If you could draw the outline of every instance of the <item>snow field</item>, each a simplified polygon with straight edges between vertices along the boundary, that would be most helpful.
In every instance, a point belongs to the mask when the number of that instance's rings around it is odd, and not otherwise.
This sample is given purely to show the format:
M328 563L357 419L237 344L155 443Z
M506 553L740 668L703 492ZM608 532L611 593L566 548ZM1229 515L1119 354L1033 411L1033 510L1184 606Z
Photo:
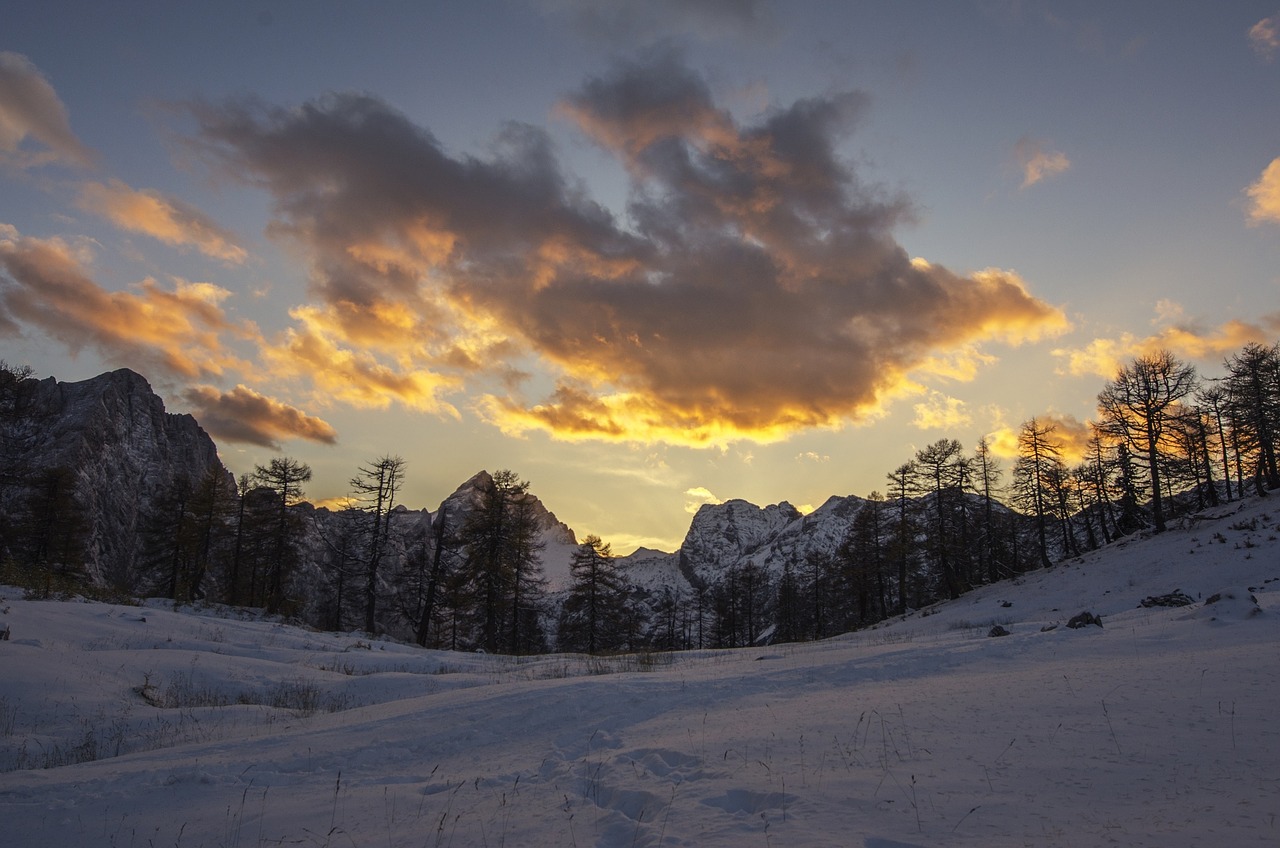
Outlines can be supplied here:
M1266 501L1228 506L1151 539L1135 539L864 631L818 643L630 658L562 656L514 658L420 650L351 634L322 634L212 611L27 601L7 590L0 612L13 634L0 648L0 803L6 846L80 845L253 846L918 846L1273 845L1280 842L1280 731L1273 721L1280 683L1280 531ZM1198 601L1188 608L1138 607L1140 599L1179 589ZM1101 615L1105 626L1068 630L1065 621L1085 609ZM1203 603L1226 587L1235 597ZM1012 635L987 638L997 622Z

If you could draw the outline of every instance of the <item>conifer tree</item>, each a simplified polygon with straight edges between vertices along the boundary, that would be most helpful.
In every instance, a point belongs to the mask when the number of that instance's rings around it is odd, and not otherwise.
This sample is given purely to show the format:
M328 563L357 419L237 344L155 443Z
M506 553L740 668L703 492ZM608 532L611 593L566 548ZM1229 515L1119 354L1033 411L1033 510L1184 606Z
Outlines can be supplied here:
M408 595L412 600L407 613L411 621L415 623L415 643L426 648L429 641L432 623L439 609L441 600L447 592L450 563L456 553L458 544L454 530L454 521L447 502L433 518L429 529L430 537L420 547L420 554L417 558L418 566L408 581Z
M627 596L629 587L614 561L610 545L594 535L590 535L576 548L570 565L572 581L560 615L558 640L561 649L592 654L617 649L625 645L628 628Z
M1255 488L1261 494L1266 489L1280 489L1280 463L1277 458L1277 432L1280 428L1280 345L1268 347L1251 342L1238 354L1226 360L1228 375L1224 381L1232 427L1239 454L1245 455L1243 462L1256 481Z
M907 609L908 569L911 547L911 514L910 491L911 481L916 473L916 466L912 461L901 465L888 475L888 483L887 498L893 503L895 516L892 549L897 568L897 612L902 615Z
M1134 458L1142 457L1150 485L1152 515L1156 533L1166 530L1162 473L1166 464L1170 422L1180 402L1197 390L1197 379L1195 369L1179 360L1166 350L1152 354L1139 357L1121 368L1115 377L1098 396L1100 426L1131 449Z
M999 461L992 453L990 441L985 435L978 441L973 460L976 489L982 500L983 506L980 532L978 542L979 573L984 575L987 582L996 582L1001 576L1000 548L994 510L1002 472Z
M48 598L61 591L75 587L85 581L84 562L87 531L81 509L75 497L76 474L64 465L44 469L36 474L29 487L27 498L20 511L16 533L21 562L27 568L29 581L40 587L38 591L41 597Z
M1220 384L1213 384L1202 389L1198 395L1198 401L1206 416L1221 453L1222 469L1225 497L1228 502L1233 500L1231 477L1231 469L1228 452L1229 444L1226 427L1228 393Z
M963 456L961 444L953 439L942 439L918 451L913 463L914 472L909 484L915 494L929 496L925 503L930 552L947 595L953 599L959 596L963 583L958 564L963 483L968 475L968 460Z
M459 584L467 596L480 628L480 644L486 651L497 652L502 648L501 636L506 623L509 636L507 644L512 653L521 649L521 626L535 624L536 598L531 596L536 590L540 576L539 550L541 546L529 512L532 500L528 493L528 483L509 470L500 470L493 475L482 489L477 504L468 514L459 535L465 558Z
M397 494L403 482L405 462L400 456L385 455L360 468L357 475L350 480L356 508L364 515L365 552L363 566L364 590L364 631L370 633L375 633L378 590L382 565L391 537L391 516Z
M286 577L292 570L296 554L294 546L301 532L297 521L291 519L290 508L301 500L304 493L301 485L311 479L310 466L287 457L272 459L266 466L256 465L253 479L258 485L272 494L275 517L271 540L271 554L267 566L265 586L265 606L268 613L279 613L286 602L285 587Z
M1035 517L1040 564L1044 567L1051 565L1048 550L1047 523L1053 513L1057 499L1054 484L1061 475L1061 443L1052 435L1056 427L1052 424L1044 424L1033 418L1023 423L1018 436L1018 455L1013 472L1013 503L1025 513Z

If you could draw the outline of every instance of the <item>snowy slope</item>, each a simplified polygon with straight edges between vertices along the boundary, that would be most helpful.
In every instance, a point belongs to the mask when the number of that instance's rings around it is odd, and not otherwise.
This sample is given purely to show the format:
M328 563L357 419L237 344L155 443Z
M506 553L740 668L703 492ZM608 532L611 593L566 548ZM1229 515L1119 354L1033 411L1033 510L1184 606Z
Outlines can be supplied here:
M1273 720L1280 684L1280 578L1280 503L1227 507L1146 541L1136 539L862 632L814 644L607 660L578 657L506 658L433 652L273 624L163 609L29 602L8 591L0 613L13 638L0 644L0 764L34 766L94 753L97 761L0 773L0 808L6 846L80 845L587 846L1094 846L1276 845L1280 840L1280 729ZM1141 599L1178 590L1205 600L1228 586L1236 598L1178 608L1141 608ZM1065 621L1084 609L1101 615L1103 626L1067 629ZM995 623L1012 635L988 638Z

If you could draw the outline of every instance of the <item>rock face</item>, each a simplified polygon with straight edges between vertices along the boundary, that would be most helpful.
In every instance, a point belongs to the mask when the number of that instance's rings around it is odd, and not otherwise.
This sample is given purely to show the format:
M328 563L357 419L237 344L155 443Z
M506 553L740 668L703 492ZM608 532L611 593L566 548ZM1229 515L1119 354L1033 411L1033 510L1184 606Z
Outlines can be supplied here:
M62 383L52 378L25 383L19 414L5 421L7 461L13 465L0 508L11 509L24 480L45 469L66 468L74 475L73 499L80 513L85 543L85 571L95 583L125 585L140 547L139 522L153 502L182 477L196 482L212 470L231 476L221 465L215 444L191 415L167 413L161 400L142 376L125 368L79 382Z
M679 552L681 571L693 582L715 582L717 577L750 555L758 552L778 536L782 529L802 518L798 510L786 502L761 508L744 500L734 499L721 504L704 504L696 513Z
M678 553L680 570L692 585L710 585L716 583L732 568L752 564L776 576L780 575L788 563L796 567L816 555L833 554L847 535L850 525L866 501L855 496L834 496L809 515L803 515L787 501L762 508L738 499L715 505L704 505L698 511Z
M298 599L303 619L326 622L334 620L334 577L339 547L353 557L342 565L349 573L346 606L362 603L364 572L362 535L368 520L355 510L332 510L301 503L291 508L300 520L300 567L292 579L291 595ZM434 550L437 519L444 513L450 533L455 535L467 520L467 515L478 505L484 491L493 485L492 475L482 470L458 487L434 511L397 505L390 512L382 576L378 580L380 596L391 597L405 588L394 584L416 565L425 568ZM553 595L569 586L571 558L578 544L574 533L535 497L530 495L530 510L540 544L539 561L549 594ZM354 624L359 617L348 608L341 613L346 624ZM456 551L448 557L451 565L456 565Z
M534 496L531 501L531 513L543 542L551 544L577 546L575 532L562 522ZM489 472L482 470L460 486L441 504L441 508L465 514L478 502L483 492L493 486L493 479Z

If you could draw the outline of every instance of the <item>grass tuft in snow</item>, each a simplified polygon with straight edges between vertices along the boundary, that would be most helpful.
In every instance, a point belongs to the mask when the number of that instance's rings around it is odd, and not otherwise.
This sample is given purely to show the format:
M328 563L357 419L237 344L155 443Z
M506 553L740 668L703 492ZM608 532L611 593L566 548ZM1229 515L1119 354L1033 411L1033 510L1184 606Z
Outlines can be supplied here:
M267 706L276 709L289 710L299 717L308 717L321 712L337 712L350 708L350 698L343 695L325 694L316 683L299 678L291 681L282 681L264 690L243 690L233 696L213 685L196 682L194 673L190 670L172 674L163 685L153 683L151 674L145 675L143 684L134 690L150 706L168 710L228 706L232 704Z

